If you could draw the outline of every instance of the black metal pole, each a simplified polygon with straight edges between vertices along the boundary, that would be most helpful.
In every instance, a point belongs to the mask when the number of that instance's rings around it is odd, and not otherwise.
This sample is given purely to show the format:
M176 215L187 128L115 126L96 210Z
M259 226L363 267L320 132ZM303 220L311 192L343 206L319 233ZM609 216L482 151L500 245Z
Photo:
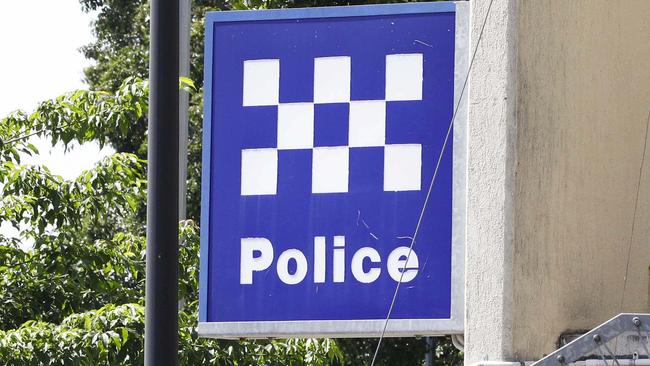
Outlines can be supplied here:
M432 337L427 337L425 338L426 344L426 351L425 355L424 366L433 366L435 357L435 347L436 349L435 339Z
M178 89L179 61L179 9L178 0L151 0L150 33L150 70L149 79L150 85L149 108L148 152L147 244L146 269L145 328L145 365L154 366L177 365L178 335L178 143L179 93Z

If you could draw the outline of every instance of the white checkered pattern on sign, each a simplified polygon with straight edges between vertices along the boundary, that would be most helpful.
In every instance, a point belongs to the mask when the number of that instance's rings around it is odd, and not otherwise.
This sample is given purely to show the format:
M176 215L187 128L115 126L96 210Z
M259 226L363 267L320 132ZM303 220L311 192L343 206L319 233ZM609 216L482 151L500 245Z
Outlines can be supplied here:
M268 148L266 149L242 149L241 190L241 195L275 195L277 192L277 178L278 164L277 149Z
M349 148L346 146L340 146L336 147L318 147L313 149L312 168L312 193L328 193L347 192L348 188L349 172Z
M350 102L349 127L349 145L353 147L385 146L386 112L386 105L384 100L373 100L371 101L354 101Z
M312 193L341 193L349 191L349 161L350 149L370 147L384 147L383 191L416 191L421 189L422 148L420 144L386 144L386 104L395 101L416 101L422 99L423 68L423 54L398 54L386 56L386 87L384 100L350 100L351 59L345 56L314 58L314 101L302 103L279 103L280 60L274 59L244 61L243 92L243 106L277 106L277 148L243 149L241 156L241 195L277 195L278 169L278 150L290 150L303 149L312 151ZM344 146L314 147L314 104L349 103L348 144Z
M350 102L351 62L350 57L329 57L315 58L314 63L314 103L333 103Z
M260 106L277 105L279 100L279 60L275 59L267 60L250 60L244 61L243 96L243 106Z
M278 105L278 124L277 133L278 137L277 146L278 149L311 149L314 145L314 107L313 103L284 103Z

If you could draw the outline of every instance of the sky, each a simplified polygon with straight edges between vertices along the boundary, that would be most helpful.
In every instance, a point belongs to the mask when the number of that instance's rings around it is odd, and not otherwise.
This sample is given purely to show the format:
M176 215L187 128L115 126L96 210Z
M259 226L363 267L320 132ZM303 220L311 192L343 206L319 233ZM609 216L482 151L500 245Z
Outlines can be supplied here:
M90 26L95 16L83 13L78 0L21 0L17 1L1 0L0 5L0 79L0 119L18 108L30 112L41 101L53 98L63 93L87 87L83 81L83 68L91 64L79 51L80 47L91 42L94 38ZM74 179L81 171L91 168L100 158L112 154L113 150L109 148L99 149L98 144L91 143L73 147L71 152L65 153L61 144L52 149L48 142L41 139L35 139L31 141L36 145L41 154L35 157L25 159L24 163L47 165L53 173L61 176L66 179Z

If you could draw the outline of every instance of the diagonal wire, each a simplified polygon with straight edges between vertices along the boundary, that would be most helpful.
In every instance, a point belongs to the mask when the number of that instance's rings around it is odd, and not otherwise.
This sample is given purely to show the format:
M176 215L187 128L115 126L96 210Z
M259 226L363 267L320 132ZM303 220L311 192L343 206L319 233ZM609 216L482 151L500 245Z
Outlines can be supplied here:
M428 189L417 223L409 248L406 260L402 269L399 280L396 286L392 299L377 346L374 353L370 366L374 366L393 310L406 269L408 265L427 206L442 159L453 127L456 116L464 96L469 77L483 34L492 5L493 0L490 0L479 34L462 87L459 99L456 105L450 122L446 134Z
M609 365L603 351L602 352L602 347L599 343L598 346L597 350L605 366L609 366Z
M619 308L619 312L623 311L622 310L627 286L627 281L629 268L631 257L631 251L633 240L637 211L639 200L639 196L644 165L647 147L648 135L648 131L650 128L650 110L649 112L646 125L644 145L642 153L641 161L638 178L635 202L633 214L631 230L627 251L627 257L625 269L624 281L623 288L621 296Z
M621 366L616 356L615 355L607 345L606 342L603 342L602 345L612 358L614 362L617 366Z

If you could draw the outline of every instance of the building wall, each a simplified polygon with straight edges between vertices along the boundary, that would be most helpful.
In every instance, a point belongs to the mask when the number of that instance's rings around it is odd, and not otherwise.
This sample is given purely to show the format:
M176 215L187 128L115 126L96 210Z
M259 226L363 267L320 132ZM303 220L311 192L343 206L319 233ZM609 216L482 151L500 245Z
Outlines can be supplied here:
M650 222L650 145L647 152L639 186L639 179L650 109L650 1L571 0L518 1L517 7L516 128L516 151L514 220L512 360L535 360L555 350L558 337L563 331L589 329L621 312L649 312ZM631 248L627 284L624 286L629 247ZM633 221L637 191L639 195L636 217Z

